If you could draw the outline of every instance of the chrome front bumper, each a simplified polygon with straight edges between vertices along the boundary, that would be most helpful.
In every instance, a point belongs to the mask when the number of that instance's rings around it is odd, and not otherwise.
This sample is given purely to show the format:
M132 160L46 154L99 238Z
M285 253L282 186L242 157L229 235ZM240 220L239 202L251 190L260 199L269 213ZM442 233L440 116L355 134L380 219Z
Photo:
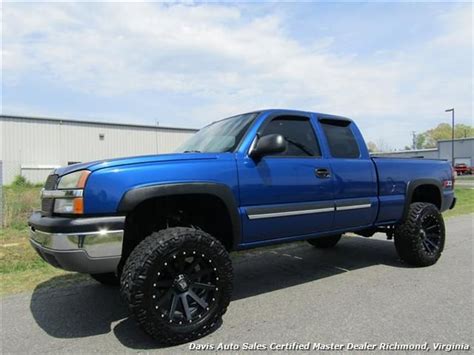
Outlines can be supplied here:
M99 273L115 272L121 257L123 238L123 230L109 230L103 229L95 232L59 233L41 231L31 227L30 242L33 247L43 259L52 265L66 270L92 274Z

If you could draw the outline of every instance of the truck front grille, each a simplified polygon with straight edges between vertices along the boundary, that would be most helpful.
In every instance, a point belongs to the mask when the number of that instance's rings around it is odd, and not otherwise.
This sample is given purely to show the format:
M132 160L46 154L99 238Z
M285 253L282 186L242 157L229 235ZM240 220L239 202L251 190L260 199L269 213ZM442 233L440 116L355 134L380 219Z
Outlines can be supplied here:
M41 203L41 210L44 216L45 215L50 215L53 213L54 203L54 199L52 198L42 198ZM56 174L53 174L49 175L44 186L45 191L46 190L55 190L59 179L59 176Z
M54 200L55 199L49 198L43 198L41 201L41 211L42 211L44 215L49 215L53 212Z

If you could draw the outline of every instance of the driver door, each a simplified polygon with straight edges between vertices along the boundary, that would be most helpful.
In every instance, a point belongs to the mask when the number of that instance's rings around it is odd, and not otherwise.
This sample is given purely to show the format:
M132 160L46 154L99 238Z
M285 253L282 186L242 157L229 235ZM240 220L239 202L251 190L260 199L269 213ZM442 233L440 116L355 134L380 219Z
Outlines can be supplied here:
M273 239L290 238L315 234L332 229L334 214L334 204L332 190L333 185L329 162L323 158L310 114L294 116L278 116L267 119L263 124L259 132L260 137L271 134L280 134L286 138L288 145L286 151L253 159L247 155L239 157L237 161L240 186L240 199L242 208L243 244L256 243Z

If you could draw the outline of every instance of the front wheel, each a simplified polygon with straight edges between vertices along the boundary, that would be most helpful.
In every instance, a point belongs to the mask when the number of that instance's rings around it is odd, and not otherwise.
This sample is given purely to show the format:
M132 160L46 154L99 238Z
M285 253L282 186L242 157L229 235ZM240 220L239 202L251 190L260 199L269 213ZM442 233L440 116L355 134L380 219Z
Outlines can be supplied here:
M153 233L142 241L132 252L125 263L121 278L121 291L128 303L131 314L145 331L163 344L179 344L199 338L213 331L219 323L230 301L232 290L232 265L228 253L220 242L203 231L191 228L177 227Z
M445 240L445 227L442 215L434 204L417 202L410 205L407 217L404 222L395 229L395 236L394 241L397 252L401 259L407 263L414 266L427 266L435 264L440 257L444 248Z

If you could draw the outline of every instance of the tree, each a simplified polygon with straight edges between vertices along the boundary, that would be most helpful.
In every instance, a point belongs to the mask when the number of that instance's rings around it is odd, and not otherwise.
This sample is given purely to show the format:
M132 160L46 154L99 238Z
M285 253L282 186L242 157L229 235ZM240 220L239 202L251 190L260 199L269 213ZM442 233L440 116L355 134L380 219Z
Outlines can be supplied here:
M432 148L436 147L439 140L450 140L452 137L452 132L451 125L447 123L441 123L436 127L432 129L426 131L416 136L416 145L417 149L428 148ZM474 127L468 125L462 124L456 124L454 132L455 134L455 138L459 138L474 137Z
M367 147L369 152L372 153L377 152L379 151L377 146L374 142L370 141L368 142L367 143Z
M393 151L392 147L388 144L386 142L384 139L381 138L377 140L376 146L378 151L381 152L388 152Z
M474 135L474 127L468 125L462 124L459 124L455 125L455 137L458 138L464 138L473 137Z
M424 134L418 134L417 136L416 134L415 146L416 144L416 149L420 149L424 148L426 140L426 135Z

